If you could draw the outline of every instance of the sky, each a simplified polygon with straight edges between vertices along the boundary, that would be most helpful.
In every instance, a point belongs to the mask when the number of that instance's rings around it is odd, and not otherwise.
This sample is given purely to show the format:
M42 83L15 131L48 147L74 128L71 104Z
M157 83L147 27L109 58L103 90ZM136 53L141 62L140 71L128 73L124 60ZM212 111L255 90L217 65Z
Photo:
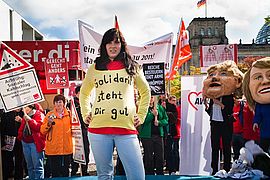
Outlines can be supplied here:
M179 28L179 24L182 17L187 27L193 18L205 17L205 7L196 8L198 0L3 0L8 4L31 24L40 32L45 36L45 40L79 40L78 29L78 19L92 26L96 32L103 34L107 30L114 27L114 16L117 15L120 28L126 40L129 45L141 45L149 41L171 32L174 34L174 44ZM226 25L226 34L231 44L236 43L241 39L243 44L248 44L252 43L252 39L256 39L257 34L265 22L264 18L270 15L270 0L207 0L207 17L223 17L228 21Z

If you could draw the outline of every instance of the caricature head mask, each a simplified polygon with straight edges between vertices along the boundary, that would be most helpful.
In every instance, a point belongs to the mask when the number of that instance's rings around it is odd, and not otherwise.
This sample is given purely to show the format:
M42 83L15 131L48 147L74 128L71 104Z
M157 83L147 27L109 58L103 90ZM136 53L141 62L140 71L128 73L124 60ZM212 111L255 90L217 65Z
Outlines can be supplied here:
M251 67L246 73L244 77L243 88L243 92L246 98L249 105L253 110L255 106L256 101L257 102L261 104L269 104L270 102L270 57L266 57L258 60L253 63Z
M241 87L243 78L243 74L242 73L238 68L236 64L232 61L227 61L220 63L209 67L207 72L208 76L207 77L204 81L203 90L203 94L205 97L212 98L218 98L222 96L229 95L230 95L237 92L235 91L241 91Z

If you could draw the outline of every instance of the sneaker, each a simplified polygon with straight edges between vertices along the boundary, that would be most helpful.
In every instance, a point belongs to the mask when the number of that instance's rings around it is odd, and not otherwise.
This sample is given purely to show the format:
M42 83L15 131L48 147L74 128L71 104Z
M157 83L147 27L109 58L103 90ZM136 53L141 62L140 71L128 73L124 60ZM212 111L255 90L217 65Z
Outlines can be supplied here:
M24 180L28 180L29 178L29 176L26 176L22 179Z

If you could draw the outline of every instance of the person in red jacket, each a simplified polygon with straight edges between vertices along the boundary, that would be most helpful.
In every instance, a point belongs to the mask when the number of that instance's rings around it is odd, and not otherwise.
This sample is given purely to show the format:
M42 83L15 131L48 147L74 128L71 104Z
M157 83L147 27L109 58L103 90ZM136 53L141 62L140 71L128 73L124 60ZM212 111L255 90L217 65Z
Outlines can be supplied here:
M172 151L174 159L173 161L173 165L174 171L173 171L169 174L173 175L177 175L177 171L179 171L180 156L179 155L179 144L181 133L180 134L181 124L181 97L178 102L180 103L176 106L177 112L177 116L176 129L176 133L173 137L173 151Z
M250 140L254 140L258 145L260 138L260 133L259 128L257 131L253 131L253 125L254 113L250 108L247 103L246 100L243 100L244 104L243 111L243 137L245 142L249 141Z
M254 113L249 107L245 99L238 99L240 100L235 100L235 103L233 111L234 111L234 116L235 120L233 124L233 134L232 143L234 155L234 160L238 159L238 158L240 154L240 149L245 146L244 145L246 141L253 140L258 144L259 140L259 130L255 132L253 130L253 123Z
M24 116L21 118L20 116L16 116L15 119L19 121L21 120L21 124L19 129L18 132L18 138L22 143L23 151L27 166L29 178L32 179L43 179L44 177L44 168L43 164L44 156L45 140L45 136L40 133L40 127L42 123L44 116L44 114L38 110L35 109L35 105L33 104L34 105L29 105L23 108Z
M233 159L236 160L239 158L240 152L240 150L243 146L244 148L243 128L243 111L244 103L242 100L236 99L235 98L235 103L233 109L233 115L235 120L233 123L233 132L232 139L233 155L234 153Z

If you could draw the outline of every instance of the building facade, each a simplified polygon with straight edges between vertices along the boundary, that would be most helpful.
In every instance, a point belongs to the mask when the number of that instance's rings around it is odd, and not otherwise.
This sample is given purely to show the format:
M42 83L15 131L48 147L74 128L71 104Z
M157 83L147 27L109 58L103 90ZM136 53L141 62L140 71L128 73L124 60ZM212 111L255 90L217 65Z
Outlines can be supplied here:
M46 84L46 79L44 67L44 59L45 59L51 56L61 58L65 58L69 61L68 65L69 81L78 81L82 80L83 72L79 69L80 65L79 54L79 41L42 41L46 38L33 26L29 23L19 14L15 10L2 0L0 0L0 41L3 41L5 43L15 51L22 57L33 65L37 74L41 88L45 98L45 101L41 102L42 107L45 109L52 109L53 106L52 101L56 93L58 93L56 89L47 89Z
M0 0L0 40L3 41L20 41L39 40L43 40L44 36L33 26L29 23L19 14L12 8L2 0Z
M214 17L210 18L194 18L190 23L187 29L189 32L189 42L191 47L192 55L192 59L183 65L180 70L180 74L190 73L190 69L200 68L200 46L206 46L215 45L228 44L228 39L226 35L226 24L227 22L224 17ZM255 39L249 44L241 44L241 38L239 44L237 44L238 50L238 63L243 63L243 61L246 57L261 56L270 56L270 45L267 40L261 40L269 38L269 43L270 41L270 22L268 17L264 26L262 28L258 34L256 41L260 42L263 41L263 43L255 43Z

